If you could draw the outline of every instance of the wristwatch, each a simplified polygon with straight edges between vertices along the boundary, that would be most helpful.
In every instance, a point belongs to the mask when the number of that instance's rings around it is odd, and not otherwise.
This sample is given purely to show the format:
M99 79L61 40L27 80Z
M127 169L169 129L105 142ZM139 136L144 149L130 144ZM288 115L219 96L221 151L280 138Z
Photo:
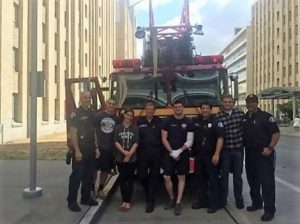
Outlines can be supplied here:
M274 147L270 145L268 146L269 150L273 151L274 149Z

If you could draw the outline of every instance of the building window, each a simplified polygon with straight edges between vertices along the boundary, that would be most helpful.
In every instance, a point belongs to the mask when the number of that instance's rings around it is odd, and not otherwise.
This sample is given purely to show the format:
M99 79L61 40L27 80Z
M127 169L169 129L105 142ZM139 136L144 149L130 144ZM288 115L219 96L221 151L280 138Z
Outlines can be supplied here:
M15 3L14 4L14 21L15 27L19 28L19 5Z
M21 108L19 108L19 100L20 98L18 93L13 93L12 95L13 101L13 105L12 103L13 107L12 114L13 121L17 123L21 123L22 122L21 118L20 114L21 116Z
M65 53L65 57L67 57L68 53L68 46L67 41L64 41L64 48L65 52L63 53Z
M281 29L277 28L277 38L279 38L280 34L280 30Z
M277 45L277 55L279 55L280 51L280 47L281 46Z
M85 42L87 42L87 35L88 37L87 33L87 29L85 29Z
M59 47L59 40L58 35L59 34L55 33L55 39L54 37L55 41L55 46L54 46L56 51L58 51Z
M68 24L68 19L67 12L66 10L64 13L64 24L66 28Z
M56 98L55 101L55 115L54 119L57 121L61 120L60 119L60 104L59 99Z
M87 4L85 4L85 16L87 19L87 13L88 9L87 8Z
M299 62L296 62L295 67L295 72L297 75L299 70L297 69L299 69L298 66L299 66L298 63Z
M59 66L55 65L55 70L54 68L55 72L55 80L53 80L57 83L59 80L59 74L58 67Z
M281 12L277 11L277 22L279 22L280 13Z
M42 26L42 33L43 31L42 35L43 39L43 43L44 43L48 42L46 41L47 39L47 28L45 23L43 23Z
M18 48L13 47L13 64L14 70L15 72L19 72L19 52Z
M59 16L59 5L57 0L55 2L55 18L58 18Z
M85 65L87 68L88 64L88 56L86 52L85 54Z

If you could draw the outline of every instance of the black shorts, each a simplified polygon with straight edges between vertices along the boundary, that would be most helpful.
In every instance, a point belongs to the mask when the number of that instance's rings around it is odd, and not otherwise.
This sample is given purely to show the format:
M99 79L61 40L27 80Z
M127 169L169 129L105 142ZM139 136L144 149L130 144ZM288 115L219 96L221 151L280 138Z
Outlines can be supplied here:
M109 150L101 150L100 148L100 156L96 161L96 169L101 171L110 172L114 167L114 162L113 149Z
M164 169L163 175L170 176L171 176L175 174L180 175L184 175L188 174L189 168L189 157L187 151L181 153L180 158L178 161L176 161L168 154L170 153L165 153L163 160L163 171Z

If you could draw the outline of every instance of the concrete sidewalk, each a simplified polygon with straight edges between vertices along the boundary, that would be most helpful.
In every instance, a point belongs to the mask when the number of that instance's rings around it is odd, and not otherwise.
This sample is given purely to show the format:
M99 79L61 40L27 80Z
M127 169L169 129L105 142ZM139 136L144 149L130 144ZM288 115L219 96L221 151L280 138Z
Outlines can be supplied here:
M300 130L296 130L294 127L290 126L288 127L280 127L280 129L281 135L295 137L300 137Z
M47 223L52 224L56 223L69 224L79 223L84 218L85 214L89 211L90 207L81 205L82 211L77 213L69 211L66 200L68 188L68 180L71 170L71 166L67 166L64 161L38 161L37 166L37 186L42 187L43 191L43 195L37 198L29 199L22 196L24 188L29 186L29 162L22 160L0 160L0 176L1 180L0 185L0 223L8 224L9 223L18 224ZM80 194L78 198L80 199Z

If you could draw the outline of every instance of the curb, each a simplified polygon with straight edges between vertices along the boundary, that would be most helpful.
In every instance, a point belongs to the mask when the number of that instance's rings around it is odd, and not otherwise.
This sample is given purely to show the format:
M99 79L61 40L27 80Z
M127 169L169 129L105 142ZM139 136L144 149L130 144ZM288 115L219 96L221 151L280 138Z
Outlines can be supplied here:
M108 184L112 186L111 187L107 194L106 198L103 200L98 200L99 205L90 207L86 213L84 215L79 221L78 224L93 224L98 222L102 215L109 202L110 199L116 191L117 190L118 182L119 182L118 175L111 177L111 179Z

